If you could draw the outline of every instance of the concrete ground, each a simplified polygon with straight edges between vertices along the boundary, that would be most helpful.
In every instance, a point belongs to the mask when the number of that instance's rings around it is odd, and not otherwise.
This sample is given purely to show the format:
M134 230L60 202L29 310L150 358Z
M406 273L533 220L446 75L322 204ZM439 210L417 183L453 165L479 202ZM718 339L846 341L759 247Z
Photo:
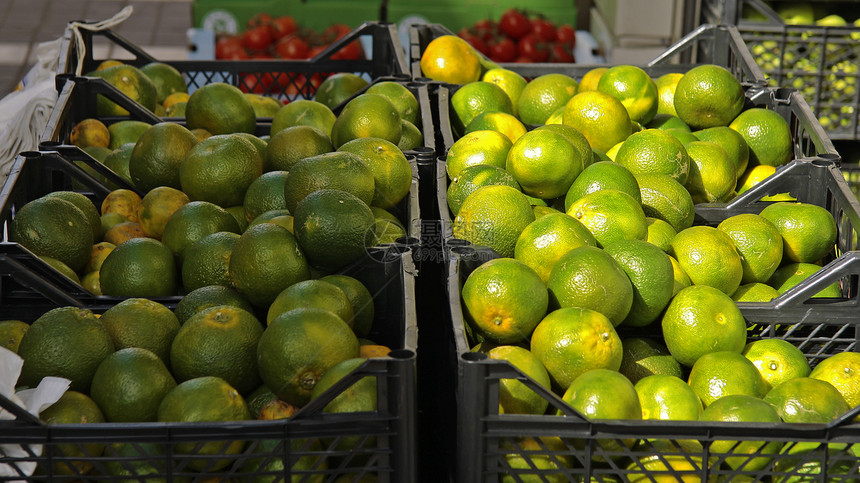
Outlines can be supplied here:
M192 27L191 0L0 0L0 98L12 91L19 82L36 62L35 50L39 43L62 37L69 21L98 21L110 18L126 6L133 6L133 12L129 18L115 27L115 31L160 60L179 60L188 58L189 44L188 30ZM107 57L122 58L123 52L113 52L113 48L106 44L98 46Z

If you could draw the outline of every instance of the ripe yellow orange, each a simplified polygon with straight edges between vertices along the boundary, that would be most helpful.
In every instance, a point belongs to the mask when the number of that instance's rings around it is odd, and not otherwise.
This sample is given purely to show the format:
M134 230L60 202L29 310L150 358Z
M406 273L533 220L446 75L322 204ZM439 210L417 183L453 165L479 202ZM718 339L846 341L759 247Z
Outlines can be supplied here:
M547 214L538 218L524 229L517 240L514 252L514 258L521 261L533 269L546 284L551 271L557 261L570 250L584 245L597 246L597 241L588 229L581 223L569 215L559 212Z
M548 293L544 283L535 271L525 264L512 258L498 258L485 263L473 271L464 283L461 293L466 320L484 337L496 343L508 344L520 342L528 339L534 329L546 313L548 304Z
M610 371L617 371L621 364L622 354L621 342L611 322L604 315L592 310L573 307L567 307L550 312L538 325L533 332L530 344L530 351L542 362L550 376L554 389L568 388L581 375L595 369L606 369Z
M474 81L466 84L457 89L450 97L452 127L461 134L474 118L485 112L500 112L513 115L513 105L510 98L502 88L493 83L481 81Z
M790 128L787 121L779 114L772 110L761 108L751 108L741 113L729 124L730 128L741 134L749 148L749 165L754 166L759 165L780 166L791 160L793 152L792 137Z
M724 67L712 64L703 64L695 67L686 72L676 85L673 103L678 116L691 127L695 129L729 125L742 110L745 98L743 89L739 81Z
M494 249L503 257L512 257L517 239L528 224L535 220L535 216L529 201L522 192L509 186L499 185L483 186L467 196L453 222L453 235L479 245L487 246Z
M635 175L640 191L642 208L647 217L657 218L670 224L675 231L679 232L692 226L695 218L695 207L689 191L675 179L668 175L641 173Z
M701 225L697 225L681 231L672 239L670 254L676 259L695 285L705 285L713 287L724 292L727 296L731 296L741 283L743 272L741 257L731 238L725 233L713 227Z
M616 260L608 253L600 248L586 245L571 249L557 261L550 273L547 283L550 296L550 308L576 307L594 310L606 316L614 326L619 325L629 313L633 302L633 286L627 274Z
M796 377L783 382L772 389L763 397L764 401L774 406L777 412L784 422L793 423L828 423L847 412L850 408L844 397L833 385L828 382L810 377Z
M832 355L818 363L809 375L810 378L816 379L828 382L834 386L842 395L850 407L855 407L860 405L860 358L856 352L844 352Z
M740 354L746 344L746 324L740 310L732 299L724 293L711 287L700 285L693 285L679 291L668 305L661 321L664 337L667 347L674 358L687 367L691 367L702 356L713 351L732 351Z
M598 245L602 247L619 240L644 240L647 235L647 226L645 220L645 214L641 204L628 194L614 189L606 189L587 194L572 203L566 211L588 228L596 238Z
M783 240L776 226L765 218L759 215L751 214L740 214L728 218L720 223L717 228L727 234L732 240L740 255L743 272L742 283L747 284L756 282L764 283L770 278L782 262L783 256Z
M576 178L582 172L584 165L577 149L562 135L550 130L534 130L524 134L514 142L508 153L505 169L513 174L525 194L542 199L550 199L565 195Z
M623 350L622 362L619 371L633 383L636 384L644 378L654 375L682 377L682 367L671 355L663 342L655 338L633 337L621 338Z
M171 215L182 206L191 201L187 194L181 191L170 187L162 186L153 189L145 194L140 203L139 214L140 225L146 236L157 239L161 238L166 224Z
M522 382L515 379L504 379L500 381L499 410L500 414L530 414L543 415L548 407L548 402L546 398L536 393ZM518 346L504 345L489 350L487 354L491 359L504 360L521 370L531 378L546 388L551 390L551 381L548 373L539 359L527 349Z
M657 114L658 104L658 95L657 86L647 73L639 67L631 65L615 65L604 72L598 83L597 90L615 97L622 103L629 113L631 120L644 125L650 121Z
M474 117L465 127L464 134L482 130L492 130L497 131L503 134L512 142L516 142L520 136L526 134L527 129L523 123L513 115L503 112L486 111Z
M596 91L599 81L602 76L608 69L608 67L597 67L586 72L580 80L579 87L579 92L590 91Z
M805 377L810 375L810 366L802 351L786 340L775 338L773 339L760 339L749 342L743 350L743 355L753 363L759 371L765 383L767 391L787 380L797 377Z
M688 378L688 383L701 400L706 408L715 401L725 396L741 394L757 398L761 398L767 393L768 389L757 368L751 361L738 352L715 350L707 353L698 358L691 368Z
M723 397L715 401L705 409L701 416L701 421L715 421L777 423L781 422L780 416L772 406L756 397L738 394ZM779 441L723 440L718 440L711 443L711 448L721 459L724 455L738 455L725 457L726 464L734 470L755 471L766 467L772 459L768 455L779 453L783 443Z
M642 413L642 419L671 420L698 420L703 410L702 402L699 397L685 381L679 377L671 375L654 374L645 377L635 383L634 387L639 397Z
M682 78L684 74L678 73L668 73L658 77L655 81L655 85L657 89L658 103L657 114L668 114L674 116L678 116L674 106L674 97L678 82Z
M523 89L516 105L518 114L523 123L530 125L540 125L545 124L548 118L557 110L565 105L578 91L578 84L572 77L559 73L549 73L537 77L528 82Z
M783 238L784 259L800 263L816 263L833 250L837 235L836 222L831 213L824 208L814 204L808 203L777 202L766 206L759 214L773 224Z
M464 40L454 35L442 35L432 40L426 47L421 56L420 65L422 73L430 79L455 84L465 84L476 81L481 77L481 65L479 54Z
M735 162L729 158L725 150L717 144L703 141L694 141L684 145L691 160L690 167L690 173L684 186L689 190L694 203L703 203L728 202L733 198L737 179Z
M676 138L666 131L655 129L647 129L633 134L622 143L616 155L615 162L624 166L634 174L644 173L669 175L682 184L686 183L691 169L691 160L684 145Z
M482 75L481 80L487 82L494 83L503 89L511 99L513 108L513 114L518 116L518 101L527 83L526 79L517 73L511 70L503 68L493 68L488 70Z
M452 180L458 176L463 169L469 166L485 164L499 167L504 169L508 153L512 145L511 139L499 132L492 130L479 130L468 133L456 141L448 150L446 158L446 170L448 177Z
M563 116L563 124L574 127L585 136L592 148L605 152L615 145L630 136L633 128L629 114L623 104L611 95L596 91L587 91L574 95L565 106Z

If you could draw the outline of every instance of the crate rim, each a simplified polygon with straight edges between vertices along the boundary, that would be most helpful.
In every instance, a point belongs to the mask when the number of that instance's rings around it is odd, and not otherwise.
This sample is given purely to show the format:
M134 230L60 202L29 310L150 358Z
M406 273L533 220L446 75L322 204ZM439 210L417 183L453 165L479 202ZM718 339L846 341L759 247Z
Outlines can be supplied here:
M243 61L209 60L185 60L163 61L175 67L179 66L187 68L192 67L196 70L202 70L206 67L216 68L211 70L222 70L229 67L239 72L241 68L248 69L254 66L271 66L280 68L291 67L303 71L302 66L311 66L316 62L327 59L331 62L353 64L348 61L332 61L328 58L335 52L361 35L373 34L377 31L387 34L392 44L393 64L396 69L395 74L409 74L405 51L400 44L396 23L376 21L365 21L343 37L334 42L327 49L310 59L293 60L279 59L259 59ZM82 74L84 63L94 64L92 40L94 36L104 37L126 50L136 58L129 63L137 65L159 60L111 28L99 30L79 29L82 36L83 44L79 44L71 29L66 29L61 46L61 54L57 74ZM77 55L79 47L84 54L81 65L72 67L72 54ZM97 23L83 21L84 25L93 25Z

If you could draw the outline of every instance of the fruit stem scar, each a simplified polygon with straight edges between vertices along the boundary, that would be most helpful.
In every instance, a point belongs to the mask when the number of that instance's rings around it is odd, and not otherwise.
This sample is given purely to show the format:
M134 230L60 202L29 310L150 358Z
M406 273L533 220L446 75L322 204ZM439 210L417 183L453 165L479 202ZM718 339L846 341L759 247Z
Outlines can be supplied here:
M312 372L305 372L299 376L299 382L300 386L306 389L311 390L317 384L317 379L316 375Z

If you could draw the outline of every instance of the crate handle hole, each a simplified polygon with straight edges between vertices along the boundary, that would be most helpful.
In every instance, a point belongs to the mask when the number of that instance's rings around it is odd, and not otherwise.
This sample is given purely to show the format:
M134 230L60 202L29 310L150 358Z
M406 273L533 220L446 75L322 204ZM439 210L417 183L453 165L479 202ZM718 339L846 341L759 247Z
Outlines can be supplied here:
M477 352L467 352L461 355L461 357L463 360L471 362L477 362L485 360L488 358L488 354Z
M411 350L405 349L396 349L389 352L388 357L395 359L406 360L411 359L415 357L415 352Z
M832 153L823 153L818 155L818 157L812 161L813 165L820 166L825 166L836 165L840 164L841 158L838 154Z

